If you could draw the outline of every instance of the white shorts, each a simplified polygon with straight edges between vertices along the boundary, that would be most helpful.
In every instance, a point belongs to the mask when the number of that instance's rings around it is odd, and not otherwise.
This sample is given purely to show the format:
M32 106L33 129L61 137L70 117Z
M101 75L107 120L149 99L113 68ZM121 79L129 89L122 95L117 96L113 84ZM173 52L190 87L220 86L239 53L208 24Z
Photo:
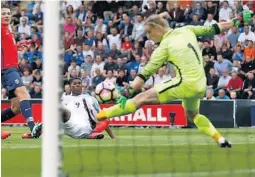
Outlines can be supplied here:
M84 139L88 138L91 133L92 133L93 129L92 129L90 124L82 123L83 122L78 123L73 120L77 120L76 118L71 116L69 120L68 121L64 123L65 134L71 137L76 139L80 139L84 138Z

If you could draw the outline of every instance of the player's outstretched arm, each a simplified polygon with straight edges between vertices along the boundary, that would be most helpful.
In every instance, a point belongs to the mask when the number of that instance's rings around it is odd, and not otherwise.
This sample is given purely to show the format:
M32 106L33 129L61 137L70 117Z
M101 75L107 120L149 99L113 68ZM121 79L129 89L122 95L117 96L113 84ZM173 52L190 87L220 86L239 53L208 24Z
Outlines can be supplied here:
M196 36L212 36L228 30L232 28L233 26L234 28L234 24L233 21L228 21L230 22L222 22L215 24L211 26L195 26L189 25L184 28L186 28L190 30L195 33Z

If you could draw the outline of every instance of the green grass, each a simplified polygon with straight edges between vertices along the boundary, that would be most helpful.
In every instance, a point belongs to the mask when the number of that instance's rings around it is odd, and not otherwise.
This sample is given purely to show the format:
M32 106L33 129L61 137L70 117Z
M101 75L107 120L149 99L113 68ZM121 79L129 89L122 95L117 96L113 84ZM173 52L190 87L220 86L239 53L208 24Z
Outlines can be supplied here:
M144 177L169 177L173 176L178 177L192 176L195 177L199 176L214 177L255 177L255 129L219 129L223 134L230 139L233 144L233 148L229 149L221 149L208 137L199 132L195 129L147 129L119 128L114 130L118 139L112 140L107 137L103 140L74 140L66 136L63 137L64 160L63 162L64 170L72 177L118 176L127 177L135 176ZM20 135L28 130L25 128L17 128L3 127L4 130L12 131L12 136L2 142L2 177L39 177L41 172L41 140L22 140Z

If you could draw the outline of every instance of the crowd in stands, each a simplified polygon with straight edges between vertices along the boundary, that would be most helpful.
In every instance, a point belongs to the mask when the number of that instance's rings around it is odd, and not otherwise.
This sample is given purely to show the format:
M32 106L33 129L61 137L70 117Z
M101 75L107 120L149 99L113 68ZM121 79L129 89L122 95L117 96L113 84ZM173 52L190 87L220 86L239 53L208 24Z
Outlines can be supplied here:
M62 34L62 42L64 66L63 70L64 94L70 94L70 87L69 82L71 78L82 77L83 90L84 94L88 92L93 94L96 85L102 82L111 82L115 84L119 87L126 87L132 82L137 74L139 74L148 62L153 51L158 46L152 41L147 39L143 25L146 18L153 14L160 14L167 19L171 28L178 28L186 25L205 26L211 26L218 22L227 21L235 17L241 22L227 32L210 37L198 38L203 58L208 88L206 93L204 99L208 100L221 99L255 99L255 25L255 2L246 0L240 1L235 0L221 1L194 1L190 0L164 1L147 0L139 1L118 1L114 0L100 1L86 1L74 0L72 1L63 1L61 5L61 22L63 23ZM40 1L29 1L24 9L20 9L19 5L13 5L13 21L12 30L15 35L19 52L20 68L24 75L22 78L27 88L30 92L32 98L40 98L42 95L42 79L43 45L42 41L43 33L43 20L44 4ZM146 90L163 81L170 79L175 76L174 68L169 63L165 63L145 84L143 90ZM7 91L2 87L2 99L8 97L3 94Z

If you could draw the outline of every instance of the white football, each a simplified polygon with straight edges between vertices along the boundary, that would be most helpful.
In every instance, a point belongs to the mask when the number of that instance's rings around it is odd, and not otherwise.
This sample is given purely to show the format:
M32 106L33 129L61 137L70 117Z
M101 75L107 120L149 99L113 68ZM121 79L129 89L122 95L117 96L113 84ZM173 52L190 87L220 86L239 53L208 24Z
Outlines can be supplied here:
M96 98L97 99L99 103L114 103L119 94L118 88L117 90L115 86L113 83L109 82L103 82L97 85L95 90Z

